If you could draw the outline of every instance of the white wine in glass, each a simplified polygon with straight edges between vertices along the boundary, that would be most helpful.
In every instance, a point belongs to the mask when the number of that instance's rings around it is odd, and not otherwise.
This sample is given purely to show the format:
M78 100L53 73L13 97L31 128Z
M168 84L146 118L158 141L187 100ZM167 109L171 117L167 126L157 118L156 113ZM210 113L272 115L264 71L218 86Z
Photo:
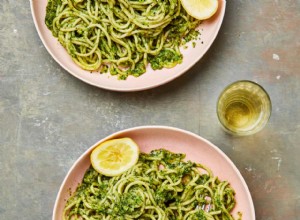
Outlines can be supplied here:
M269 96L265 90L261 86L254 82L245 80L241 80L233 83L226 87L219 97L217 104L217 114L220 122L224 129L228 132L235 135L248 135L253 134L261 130L265 126L269 119L271 114L271 101Z

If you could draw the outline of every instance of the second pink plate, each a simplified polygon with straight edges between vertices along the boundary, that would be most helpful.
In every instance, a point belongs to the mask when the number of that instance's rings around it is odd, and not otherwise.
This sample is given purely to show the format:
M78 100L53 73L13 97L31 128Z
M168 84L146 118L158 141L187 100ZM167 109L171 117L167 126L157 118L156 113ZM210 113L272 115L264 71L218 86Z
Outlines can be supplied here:
M62 220L63 211L66 201L70 196L70 189L73 193L81 181L85 172L90 165L90 153L98 144L106 140L114 138L129 137L133 139L139 146L142 152L149 152L154 149L164 148L173 152L186 154L186 159L199 163L201 163L211 168L214 174L222 180L227 180L235 190L236 194L236 205L233 211L233 215L236 216L238 211L242 212L244 220L255 220L255 216L254 207L250 193L246 184L243 178L238 170L231 160L217 147L208 141L190 132L175 128L162 126L142 126L121 131L111 135L101 140L86 151L74 164L69 171L61 186L57 196L53 212L53 220Z

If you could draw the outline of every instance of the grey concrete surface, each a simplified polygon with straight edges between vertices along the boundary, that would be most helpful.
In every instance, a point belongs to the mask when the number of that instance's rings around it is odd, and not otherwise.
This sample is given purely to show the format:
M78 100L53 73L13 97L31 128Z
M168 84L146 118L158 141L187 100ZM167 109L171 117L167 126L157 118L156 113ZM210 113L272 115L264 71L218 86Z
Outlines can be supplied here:
M78 80L69 74L56 63L45 49L35 29L31 15L29 1L1 0L0 5L0 185L0 219L51 219L55 198L61 183L68 170L77 158L90 146L100 139L113 132L138 125L166 125L185 129L200 135L216 145L229 156L239 169L248 184L253 198L258 220L300 219L300 101L299 97L300 91L300 1L256 0L228 0L224 23L216 40L206 55L188 72L174 81L161 87L146 91L133 93L122 93L112 92L93 87ZM215 108L218 95L227 84L239 79L246 79L258 82L269 92L273 105L272 117L263 131L251 136L238 138L225 134L218 123Z

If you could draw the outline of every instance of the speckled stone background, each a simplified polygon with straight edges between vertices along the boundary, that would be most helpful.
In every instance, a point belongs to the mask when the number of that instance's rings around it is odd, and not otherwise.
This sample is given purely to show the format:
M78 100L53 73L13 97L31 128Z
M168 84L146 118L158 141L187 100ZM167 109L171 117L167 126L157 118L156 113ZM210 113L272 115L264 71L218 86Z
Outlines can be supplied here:
M230 157L239 169L246 181L252 194L258 220L300 219L300 87L300 0L283 1L275 0L227 0L227 8L224 22L216 41L206 55L187 73L171 83L148 91L132 93L119 93L102 90L83 83L66 72L49 55L38 36L32 20L29 1L1 0L0 5L0 197L0 219L50 219L56 195L64 177L75 160L90 146L100 139L111 133L122 129L140 125L168 125L188 130L200 135L214 143ZM251 136L238 138L225 134L219 126L215 110L217 96L227 84L240 79L254 80L263 86L270 94L273 104L273 111L270 121L263 131Z

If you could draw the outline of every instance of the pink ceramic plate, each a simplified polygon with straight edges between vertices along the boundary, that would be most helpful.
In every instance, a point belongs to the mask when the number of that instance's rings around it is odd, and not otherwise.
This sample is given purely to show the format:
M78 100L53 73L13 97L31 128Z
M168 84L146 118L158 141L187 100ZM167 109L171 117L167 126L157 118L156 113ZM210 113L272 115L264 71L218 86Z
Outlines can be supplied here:
M70 188L72 193L81 181L85 172L90 165L90 153L98 144L106 140L114 138L129 137L133 139L139 146L142 152L149 152L154 149L162 148L167 149L173 152L182 153L186 153L186 159L203 164L211 168L214 174L222 180L228 180L231 185L236 191L236 198L237 204L233 211L234 217L240 210L243 214L243 220L255 220L255 215L254 208L251 196L247 186L243 178L238 170L229 158L217 147L208 141L190 132L175 128L162 126L142 126L121 131L111 135L103 139L90 148L74 163L64 180L57 196L53 213L53 220L61 220L63 211L66 201L70 196Z
M202 23L199 27L201 31L201 40L198 41L195 48L190 45L188 49L182 49L182 51L184 58L182 63L173 68L154 71L149 67L147 68L147 72L138 78L131 76L125 80L118 80L117 77L107 74L91 73L88 71L83 70L75 64L65 50L60 44L57 39L53 37L51 32L47 28L44 22L47 0L31 0L31 8L35 26L44 45L53 58L66 70L74 76L89 84L105 89L117 91L137 91L152 88L168 82L180 76L190 68L204 55L211 45L216 37L224 17L226 1L222 0L219 0L219 8L216 14L210 19Z

